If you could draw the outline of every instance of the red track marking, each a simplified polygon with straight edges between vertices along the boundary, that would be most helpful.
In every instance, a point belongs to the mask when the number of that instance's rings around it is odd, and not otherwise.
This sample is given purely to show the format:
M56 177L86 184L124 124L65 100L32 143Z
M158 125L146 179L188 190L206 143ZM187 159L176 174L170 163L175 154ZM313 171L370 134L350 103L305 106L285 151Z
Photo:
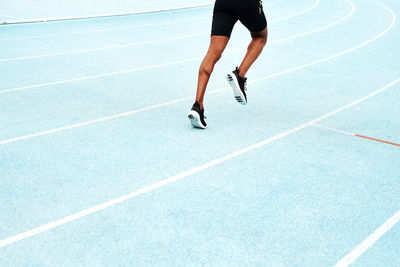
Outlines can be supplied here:
M396 146L399 146L400 148L400 144L390 142L382 140L369 137L361 135L355 134L355 136L371 140L380 142Z

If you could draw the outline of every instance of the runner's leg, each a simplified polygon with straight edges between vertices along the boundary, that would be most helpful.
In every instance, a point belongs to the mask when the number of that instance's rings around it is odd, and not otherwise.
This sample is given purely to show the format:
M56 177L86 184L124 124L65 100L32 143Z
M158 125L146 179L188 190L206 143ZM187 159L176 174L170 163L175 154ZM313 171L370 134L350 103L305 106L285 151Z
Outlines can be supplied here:
M196 98L196 101L200 104L200 108L203 109L203 101L207 85L211 74L217 61L219 60L230 38L226 36L211 36L209 48L207 53L201 64L199 69L198 82Z
M251 32L251 35L252 39L248 47L247 52L244 58L239 67L239 76L244 77L251 66L255 61L261 53L267 41L268 33L267 26L263 31L254 33L255 32Z

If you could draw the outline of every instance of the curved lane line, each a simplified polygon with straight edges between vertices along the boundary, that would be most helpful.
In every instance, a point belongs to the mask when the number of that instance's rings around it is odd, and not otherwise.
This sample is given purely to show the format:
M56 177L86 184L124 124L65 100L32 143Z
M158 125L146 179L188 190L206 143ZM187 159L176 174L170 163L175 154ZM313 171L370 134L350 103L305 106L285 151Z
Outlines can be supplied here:
M267 3L266 2L265 7L268 7L269 8L277 5L283 2L285 0L278 0L278 1L268 4L270 3ZM264 5L264 3L262 4Z
M312 7L311 7L307 9L294 14L282 17L278 19L274 20L276 22L284 20L298 16L302 15L308 12L309 12L318 6L320 2L320 0L317 0Z

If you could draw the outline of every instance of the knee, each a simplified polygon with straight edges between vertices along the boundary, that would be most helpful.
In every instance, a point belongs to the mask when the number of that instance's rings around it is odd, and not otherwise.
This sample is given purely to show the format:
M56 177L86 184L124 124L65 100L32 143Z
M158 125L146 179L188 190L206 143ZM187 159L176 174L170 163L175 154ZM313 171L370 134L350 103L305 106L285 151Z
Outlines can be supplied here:
M220 53L216 51L208 51L207 56L208 57L210 62L214 65L215 65L215 64L221 57L221 53Z
M268 31L266 27L265 30L262 31L257 33L253 33L251 34L253 41L258 43L259 44L263 46L267 43L268 33Z
M265 46L267 42L267 36L255 36L257 37L253 37L253 40L256 42L261 46Z

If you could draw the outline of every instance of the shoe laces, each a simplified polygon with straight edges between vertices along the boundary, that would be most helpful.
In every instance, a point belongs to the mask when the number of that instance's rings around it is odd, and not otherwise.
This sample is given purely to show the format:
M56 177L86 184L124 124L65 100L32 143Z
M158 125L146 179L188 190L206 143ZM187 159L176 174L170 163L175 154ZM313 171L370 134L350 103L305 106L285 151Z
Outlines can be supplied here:
M202 111L199 106L198 109L199 110L201 117L202 115L204 119L208 119L207 118L204 114L204 108Z
M243 78L239 76L239 80L241 84L242 83L244 91L247 91L247 78L245 78L247 77Z
M204 119L207 119L207 116L204 115L204 110L200 111L202 112L202 115Z

